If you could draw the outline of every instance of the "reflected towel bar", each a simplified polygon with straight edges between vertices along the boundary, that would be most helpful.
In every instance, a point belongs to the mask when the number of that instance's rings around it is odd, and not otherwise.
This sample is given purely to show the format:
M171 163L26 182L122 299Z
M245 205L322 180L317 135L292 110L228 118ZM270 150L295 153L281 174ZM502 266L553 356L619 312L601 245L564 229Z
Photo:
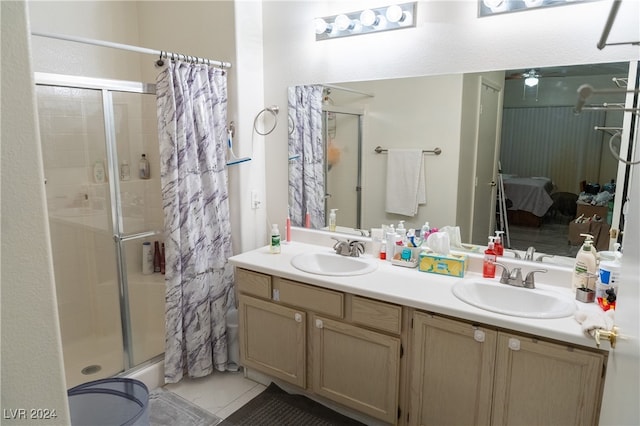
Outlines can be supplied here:
M439 148L437 147L432 150L422 150L422 153L432 153L436 155L440 155L442 152L443 151ZM377 146L374 150L377 154L383 153L388 151L388 149L385 149L380 146Z

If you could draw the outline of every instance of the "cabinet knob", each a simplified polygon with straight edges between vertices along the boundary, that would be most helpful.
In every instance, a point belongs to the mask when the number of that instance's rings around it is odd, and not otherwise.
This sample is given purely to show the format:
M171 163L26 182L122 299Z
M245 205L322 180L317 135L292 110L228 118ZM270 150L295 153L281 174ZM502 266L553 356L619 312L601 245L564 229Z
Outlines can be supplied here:
M299 323L302 322L302 315L299 313L295 313L294 317L295 321Z
M474 340L481 343L485 341L485 332L481 330L476 329L474 332Z
M520 340L515 338L509 338L508 343L509 350L510 349L515 351L519 351L520 349Z
M318 319L316 319L315 324L316 328L322 329L323 328L323 324L322 320Z

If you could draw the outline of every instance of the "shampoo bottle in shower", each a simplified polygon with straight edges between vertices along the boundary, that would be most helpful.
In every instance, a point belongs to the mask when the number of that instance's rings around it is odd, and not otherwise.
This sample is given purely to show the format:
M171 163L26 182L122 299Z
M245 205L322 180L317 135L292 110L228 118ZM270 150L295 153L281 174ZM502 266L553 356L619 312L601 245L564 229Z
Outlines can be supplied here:
M149 162L146 157L146 154L142 154L140 159L138 168L139 170L139 178L142 179L149 179L150 177L150 166Z
M104 165L102 161L96 161L94 165L93 170L94 179L95 183L105 183L106 179L105 170Z
M154 244L154 259L153 264L154 268L154 272L161 272L161 254L160 250L159 241L155 241Z

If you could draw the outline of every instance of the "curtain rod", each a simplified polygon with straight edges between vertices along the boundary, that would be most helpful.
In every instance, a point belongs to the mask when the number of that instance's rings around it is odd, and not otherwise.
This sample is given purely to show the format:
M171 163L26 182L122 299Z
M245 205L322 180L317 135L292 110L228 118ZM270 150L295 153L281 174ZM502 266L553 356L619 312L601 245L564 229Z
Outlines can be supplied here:
M330 84L322 84L323 87L336 89L349 92L363 95L369 97L375 97L375 95L368 93L363 92L352 89Z
M81 43L94 45L136 52L145 54L156 55L160 58L182 60L211 65L216 65L225 68L231 68L231 63L221 61L175 53L165 51L161 51L142 47L112 42L61 34L32 31L31 35Z

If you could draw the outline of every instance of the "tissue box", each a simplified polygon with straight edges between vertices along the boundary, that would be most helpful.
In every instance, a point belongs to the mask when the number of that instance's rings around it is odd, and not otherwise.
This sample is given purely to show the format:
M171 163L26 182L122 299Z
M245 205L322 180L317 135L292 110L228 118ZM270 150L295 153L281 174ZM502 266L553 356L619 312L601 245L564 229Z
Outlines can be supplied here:
M419 270L421 271L457 277L464 277L468 262L467 259L467 255L458 255L450 254L445 256L432 253L420 253Z

